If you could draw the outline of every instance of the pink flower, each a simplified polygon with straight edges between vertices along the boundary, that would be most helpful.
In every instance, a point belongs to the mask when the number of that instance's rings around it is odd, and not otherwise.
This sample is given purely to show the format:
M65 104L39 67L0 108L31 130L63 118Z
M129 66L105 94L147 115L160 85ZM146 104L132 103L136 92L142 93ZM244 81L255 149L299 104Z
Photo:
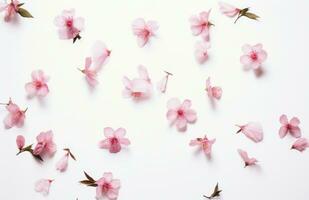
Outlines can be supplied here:
M47 83L49 79L49 77L43 74L45 73L41 70L35 70L37 71L33 71L31 75L33 81L25 84L25 89L29 96L31 97L36 96L40 97L44 97L49 93L49 89Z
M47 179L42 179L38 180L35 184L35 191L44 195L45 196L49 194L50 187L53 180Z
M191 140L189 145L192 146L199 146L204 152L207 156L210 156L212 148L212 145L215 143L216 139L209 140L205 134L204 138L196 138L195 140Z
M112 173L108 172L103 174L103 177L96 181L97 186L96 189L96 197L97 199L101 199L106 198L110 200L116 200L118 197L120 186L121 186L120 181L119 179L113 179L113 177Z
M298 118L297 117L293 117L289 122L288 119L286 115L281 115L280 118L280 122L282 125L279 131L279 135L281 139L282 138L286 136L288 132L289 133L294 137L297 138L301 137L301 131L299 127L300 122Z
M239 149L238 148L238 152L242 159L245 163L245 167L249 166L254 165L258 162L255 158L249 158L247 152L243 150Z
M249 122L248 124L242 125L235 125L238 126L240 128L237 133L241 132L245 134L248 138L257 143L262 141L263 139L263 131L262 127L259 123L253 122Z
M93 68L97 71L99 71L100 70L102 66L110 56L111 52L112 51L108 49L104 43L100 41L97 41L93 44L92 49L92 58L91 56Z
M212 85L211 87L210 78L209 76L208 79L206 81L206 90L208 94L209 98L214 98L218 100L220 99L222 95L222 91L221 87L215 86L213 87Z
M68 152L57 162L56 167L56 169L60 171L61 172L67 171L66 170L68 166L69 154Z
M22 135L18 135L16 139L16 143L19 150L22 150L25 144L25 139Z
M143 47L149 41L150 37L155 36L155 32L157 31L159 27L156 21L147 21L147 23L144 19L140 18L137 18L137 19L133 21L132 26L133 33L137 36L137 42L140 47Z
M242 48L244 55L240 57L240 62L244 65L245 69L252 69L256 70L260 68L261 68L262 63L266 60L267 56L267 54L265 50L263 50L263 45L261 44L257 44L253 46L251 46L247 44L245 44Z
M7 22L11 21L16 15L18 11L19 7L18 4L19 6L19 1L15 0L11 0L13 1L10 1L10 3L0 3L0 12L5 11L5 15L4 20Z
M164 71L166 74L158 83L157 87L160 92L164 93L166 92L169 75L170 76L174 75L166 71Z
M99 147L103 149L109 149L109 152L112 153L118 153L121 149L121 145L125 145L126 146L130 145L130 141L126 138L124 137L126 133L126 130L122 128L118 128L118 129L114 131L112 128L108 127L104 128L104 135L107 138L99 142Z
M9 101L10 102L6 104L6 108L9 113L8 114L4 120L4 122L3 120L6 129L9 129L15 126L19 128L23 126L24 124L25 116L25 112L26 114L27 109L23 110L20 109L19 106L12 102L11 98Z
M42 132L35 138L37 139L37 143L33 151L33 154L36 155L45 155L51 156L55 153L56 149L56 145L53 140L53 134L51 130L46 132Z
M97 70L92 68L90 68L92 64L92 60L91 57L87 57L85 60L85 68L83 69L79 69L85 76L86 81L88 82L89 86L94 87L98 84L98 81L96 80L97 74Z
M139 77L131 80L125 76L124 75L123 82L125 88L123 92L123 96L126 97L130 97L135 99L136 100L145 99L151 97L152 87L151 81L148 75L147 69L144 66L140 65L138 69L139 75Z
M187 99L181 104L178 98L171 98L167 103L168 112L167 112L166 116L168 120L171 124L174 124L175 123L178 130L181 131L185 131L187 126L187 123L193 123L195 122L197 118L196 113L192 108L191 110L191 101Z
M63 10L61 15L57 16L54 21L54 23L58 28L58 30L59 38L64 40L67 39L73 39L73 43L74 41L75 43L76 39L81 39L80 33L84 28L84 19L80 17L75 17L75 10L73 9L69 9L71 10Z
M213 25L209 20L209 15L211 10L210 9L207 13L206 11L200 13L198 16L191 16L189 20L191 25L191 30L193 34L194 35L196 36L201 35L204 40L209 41L209 29L211 25Z
M229 17L233 17L237 15L238 13L239 15L240 9L237 8L229 4L222 2L217 3L219 4L219 8L222 14L223 14Z
M304 138L300 138L298 139L297 139L295 143L292 145L291 149L294 149L299 151L302 152L308 147L309 147L309 143L308 139Z
M201 64L202 64L206 61L208 60L208 49L210 48L210 44L209 42L201 41L197 43L196 42L195 51L195 56L197 61Z

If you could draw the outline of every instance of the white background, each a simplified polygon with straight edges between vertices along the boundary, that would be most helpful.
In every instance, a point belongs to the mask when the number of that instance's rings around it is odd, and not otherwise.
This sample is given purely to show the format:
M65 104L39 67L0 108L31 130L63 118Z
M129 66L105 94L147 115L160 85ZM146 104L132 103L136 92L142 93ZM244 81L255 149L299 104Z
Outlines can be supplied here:
M289 149L294 140L291 136L280 140L277 133L280 126L278 119L281 114L300 117L303 137L309 137L308 87L309 83L308 35L309 1L255 0L227 1L242 8L248 6L262 18L258 23L244 18L236 23L219 13L217 1L197 0L185 1L147 0L114 1L100 0L82 1L71 0L27 1L24 6L34 15L35 19L20 19L18 23L11 24L0 22L0 50L1 54L0 101L5 103L10 97L23 108L29 107L24 128L5 130L1 125L0 144L1 171L0 184L0 199L18 200L59 199L73 200L77 197L81 200L94 199L96 189L85 187L77 182L83 178L83 169L97 179L105 172L111 171L122 182L119 200L203 200L202 194L209 194L217 181L223 190L221 199L244 200L278 199L283 200L307 200L309 195L308 184L309 152L300 153ZM122 97L121 92L123 88L121 80L123 76L136 77L139 63L146 66L154 83L163 77L163 69L175 74L169 81L167 94L162 95L155 91L153 97L148 101L136 103ZM211 32L210 60L204 65L197 64L194 58L194 43L200 39L191 35L188 19L191 15L213 8L209 19L215 24ZM90 92L82 74L75 68L83 66L85 57L95 40L103 40L112 51L110 60L99 75L100 85ZM15 139L18 134L25 135L27 144L34 143L36 134L53 129L58 147L56 155L40 166L27 152L17 157ZM167 100L172 97L191 99L199 120L184 133L179 133L174 127L170 127L165 117ZM78 15L86 19L86 28L82 35L83 39L75 43L59 40L53 20L64 8L75 8ZM258 78L252 71L244 72L240 63L241 46L246 43L252 44L261 43L269 54L264 66L265 74ZM97 144L103 137L103 130L106 126L127 128L127 136L132 142L130 147L115 155L98 148ZM50 94L41 102L36 99L27 99L23 84L29 81L31 72L36 69L43 69L50 77ZM139 48L131 30L131 22L138 17L155 20L160 24L157 38L153 38L145 48ZM258 121L263 125L265 136L263 142L256 144L241 135L236 135L236 124L243 124L250 121ZM211 161L188 145L189 140L205 135L216 140ZM205 93L205 81L208 76L212 77L213 84L223 87L223 96L214 109ZM67 172L61 174L55 170L55 164L64 153L61 149L68 146L77 157L77 163L71 160ZM43 197L34 191L34 182L41 178L55 179L48 197ZM236 148L244 149L259 160L259 167L244 168ZM0 110L0 118L4 119L6 112L3 106Z

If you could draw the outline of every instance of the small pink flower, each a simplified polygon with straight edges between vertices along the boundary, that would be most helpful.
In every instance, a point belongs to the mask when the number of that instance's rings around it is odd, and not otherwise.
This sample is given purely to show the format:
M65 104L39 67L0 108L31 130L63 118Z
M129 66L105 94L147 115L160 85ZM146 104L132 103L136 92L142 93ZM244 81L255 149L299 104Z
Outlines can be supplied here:
M174 124L175 123L178 130L181 131L185 131L187 126L187 123L193 123L195 122L197 118L196 113L192 108L191 110L191 101L187 99L181 104L181 102L176 98L171 98L167 103L168 113L167 111L166 116L168 120L171 124Z
M198 16L191 16L189 20L191 25L191 30L193 34L194 35L196 36L201 35L204 40L209 41L209 30L211 25L213 25L209 20L209 15L211 10L210 9L207 13L206 11L200 13Z
M13 1L10 1L10 3L0 3L0 12L5 11L5 15L4 20L7 22L11 21L16 15L18 11L19 7L18 4L19 6L19 1L15 0L11 0Z
M261 68L262 63L266 60L267 56L267 54L265 50L263 50L263 45L261 44L257 44L253 46L251 46L247 44L245 44L242 48L244 55L240 57L240 61L244 66L245 69L252 69L256 70L260 68Z
M157 86L158 90L162 93L165 93L166 92L169 75L170 76L174 75L166 71L163 71L167 74L158 82Z
M123 94L124 97L130 97L136 100L145 99L151 97L152 87L151 81L148 75L147 69L144 66L140 65L138 69L139 75L139 77L131 80L125 76L123 78L123 83L125 87Z
M101 199L106 198L110 200L115 200L118 198L119 190L121 186L120 181L119 179L113 179L113 176L111 172L108 172L103 174L103 177L96 181L97 186L96 189L96 197L97 199Z
M233 6L229 4L222 2L217 3L219 4L219 8L222 14L223 14L229 17L233 17L237 15L238 13L239 15L240 9Z
M208 77L208 79L206 81L206 90L209 97L210 98L214 98L218 100L220 100L220 99L222 95L222 91L221 87L215 86L211 86L210 77Z
M71 10L63 10L61 15L57 16L54 21L55 25L59 28L58 29L59 38L64 40L69 39L73 39L73 43L74 41L75 43L76 39L81 39L80 33L84 28L84 19L80 17L75 17L75 10L73 9L69 9Z
M43 74L45 73L41 70L35 70L37 71L33 71L31 75L33 81L25 84L25 89L29 96L30 97L36 96L40 97L44 97L49 93L49 89L47 83L49 79L49 77Z
M47 179L42 179L38 180L35 184L35 191L42 194L42 195L47 196L49 193L50 187L53 180Z
M16 139L16 143L19 150L22 150L25 144L25 139L22 135L18 135Z
M6 104L6 108L9 113L8 114L4 120L4 122L3 120L6 129L9 129L15 126L19 128L23 126L24 124L25 116L25 112L26 114L27 109L23 110L20 109L19 106L12 102L11 98L9 101L10 102Z
M294 149L299 151L302 152L307 148L309 147L309 143L308 139L304 138L300 138L298 139L297 139L295 143L292 145L291 149Z
M209 140L205 134L204 138L196 138L195 140L191 140L189 145L192 146L199 146L204 152L207 156L210 156L211 155L212 145L215 143L216 139Z
M238 148L238 152L242 159L245 163L245 167L249 166L254 165L258 162L255 158L249 158L247 152L243 150L239 149Z
M137 42L140 47L143 47L149 41L150 37L155 36L155 32L157 31L159 27L156 21L147 21L147 23L144 19L140 18L137 18L137 19L133 21L132 26L133 33L137 36Z
M248 124L242 125L235 125L238 126L240 128L237 133L241 132L245 134L248 138L257 143L262 141L263 139L263 131L262 127L259 123L253 122L249 122Z
M289 122L288 119L286 115L281 115L279 120L282 125L279 131L279 135L281 139L282 138L286 136L288 132L289 133L294 137L297 138L301 137L301 131L299 127L300 122L298 118L297 117L293 117Z
M208 49L210 48L210 44L209 42L201 41L199 42L197 42L195 48L195 56L197 61L201 64L202 64L206 61L208 60Z
M108 127L107 126L104 130L104 135L107 138L99 142L99 147L103 149L109 149L109 152L112 153L119 153L122 147L121 145L125 145L126 146L130 145L130 143L129 139L125 138L126 130L122 128L118 128L118 129L114 131L112 128Z
M53 140L53 134L51 130L46 132L42 132L35 138L37 139L37 143L33 151L34 156L35 155L39 155L41 156L47 154L45 155L51 156L55 153L56 149L56 145Z
M93 68L97 71L99 71L101 69L102 65L106 63L107 60L110 56L111 52L112 51L108 49L104 43L100 41L97 41L93 44L92 49L92 56L91 56Z
M95 87L98 83L97 79L96 81L97 74L97 70L89 67L93 66L92 65L92 61L91 57L87 57L85 60L85 68L83 69L79 69L85 76L85 78L87 82L90 85L88 86Z

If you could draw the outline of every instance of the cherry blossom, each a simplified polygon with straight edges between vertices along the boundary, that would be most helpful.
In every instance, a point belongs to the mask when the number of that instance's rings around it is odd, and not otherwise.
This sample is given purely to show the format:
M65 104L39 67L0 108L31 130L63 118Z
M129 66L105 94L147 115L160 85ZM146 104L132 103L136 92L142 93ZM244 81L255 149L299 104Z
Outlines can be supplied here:
M293 137L297 138L301 137L301 131L299 127L300 121L297 117L294 117L289 121L286 115L281 115L279 120L282 125L280 128L279 133L280 138L281 138L285 137L289 132Z
M49 89L47 83L49 79L49 77L45 75L43 71L41 70L36 70L31 73L32 81L28 83L25 84L25 89L28 94L29 97L37 96L40 97L44 97L49 93Z
M96 181L97 186L96 189L96 198L98 199L102 199L106 197L107 199L111 200L115 200L118 198L119 190L121 186L120 180L118 179L113 179L113 175L111 172L107 172L103 174L103 177Z
M267 58L267 54L265 50L263 50L263 45L259 43L259 44L254 45L252 46L248 44L243 45L242 50L244 54L240 57L240 61L244 66L245 69L252 69L257 70L261 68L262 64L266 59Z
M245 163L245 167L249 166L254 165L258 162L255 158L249 158L247 152L243 150L239 149L238 148L238 152L242 159Z
M125 88L123 91L123 96L132 98L135 100L137 100L146 99L150 97L152 92L152 84L148 74L147 70L144 66L140 65L138 68L139 76L138 78L135 78L131 80L125 76L123 78L123 83L125 87Z
M25 144L25 139L22 135L18 135L16 139L16 143L19 150L22 150Z
M42 132L35 138L37 139L37 143L33 151L33 154L36 155L41 155L39 156L46 155L51 156L55 153L56 149L56 145L53 140L53 132L50 130L46 132Z
M208 60L208 50L210 47L210 43L206 41L200 41L196 43L195 48L195 57L198 63L202 64Z
M118 129L114 131L112 128L108 127L104 128L104 135L107 138L99 142L99 147L103 149L108 149L110 153L117 153L121 151L122 145L126 146L130 145L130 143L129 139L125 138L126 130L122 128L118 128Z
M89 86L94 87L98 84L98 82L96 78L97 76L97 69L95 68L91 68L92 64L92 60L91 57L87 57L85 60L85 65L84 69L79 69L85 76L85 78L86 80L89 85Z
M216 139L209 140L205 134L204 138L196 138L195 140L191 140L189 145L192 146L199 146L204 152L207 156L210 156L211 155L212 145L215 143Z
M220 99L222 95L222 91L221 87L215 86L211 86L210 77L208 77L208 79L206 81L206 90L209 97L209 98L213 99L211 98L214 98L218 100L220 100Z
M209 12L204 11L200 13L200 14L196 16L194 15L190 17L189 22L190 20L192 34L195 36L201 35L204 40L209 41L209 30L212 25L213 25L209 20L209 15L211 10L207 11Z
M27 107L25 110L21 110L19 107L19 106L12 102L11 98L8 103L3 104L1 105L6 105L6 108L9 113L8 114L5 118L3 122L6 129L9 129L15 126L19 128L23 126L24 124L25 116L26 118L25 114L27 110Z
M146 22L143 18L138 18L134 20L132 24L132 29L134 34L137 38L137 40L138 46L142 47L146 45L151 37L155 36L156 32L157 31L159 27L156 21L151 21L151 20Z
M75 17L75 10L73 9L69 9L71 10L63 10L61 14L55 18L54 23L58 28L58 32L59 38L64 40L73 39L73 44L77 39L81 39L80 32L83 31L84 27L84 19L80 17Z
M240 11L241 10L229 4L222 2L217 3L219 4L219 8L222 14L223 14L229 17L233 17L237 15Z
M166 75L158 82L157 86L158 90L162 93L165 93L166 92L169 75L170 76L174 75L169 72L165 71L164 71Z
M292 146L291 149L294 149L299 151L302 152L308 148L309 146L309 140L305 138L299 138L299 140L298 138Z
M263 131L262 127L259 123L255 122L250 122L244 125L235 125L238 126L240 128L237 132L237 133L241 132L247 136L248 138L257 143L262 141L263 139Z
M9 22L13 20L17 14L18 14L23 17L29 18L33 18L33 16L25 9L20 7L24 5L24 3L21 3L17 0L10 0L10 2L8 3L0 3L0 12L5 12L4 22Z
M38 180L35 184L35 191L42 194L42 195L47 196L49 193L50 188L51 184L53 181L54 180L46 179L42 179Z
M167 103L168 113L167 111L166 116L171 125L176 124L178 131L185 131L187 127L187 123L194 123L197 119L196 112L192 109L191 108L191 101L187 99L183 101L183 103L180 102L179 99L175 98L171 98Z

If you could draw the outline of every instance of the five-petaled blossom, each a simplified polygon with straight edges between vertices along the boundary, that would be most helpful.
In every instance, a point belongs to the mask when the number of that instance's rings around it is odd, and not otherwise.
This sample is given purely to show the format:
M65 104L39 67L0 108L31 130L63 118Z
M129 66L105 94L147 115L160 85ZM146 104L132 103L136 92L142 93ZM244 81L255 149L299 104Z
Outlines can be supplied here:
M56 149L56 145L53 140L53 132L50 130L46 132L42 132L35 138L37 139L37 143L33 151L33 153L34 155L38 155L42 156L44 155L51 156L55 153Z
M249 158L249 157L246 151L239 149L238 148L238 152L242 159L245 163L245 167L249 166L254 165L258 162L255 158Z
M252 46L248 44L243 45L242 50L244 54L240 57L240 61L243 65L246 70L251 69L257 70L261 68L262 64L266 59L267 58L267 54L265 50L263 50L263 45L259 43L253 46Z
M262 127L259 123L255 122L250 122L244 125L235 125L238 126L240 128L237 132L237 133L241 132L247 136L248 138L257 143L262 141L263 139L263 131Z
M142 47L146 45L151 37L155 36L155 34L159 27L156 21L151 21L151 20L146 22L145 20L141 18L138 18L134 20L132 24L132 29L134 34L137 38L137 40L138 46Z
M280 138L281 138L285 137L289 132L293 137L297 138L301 137L301 131L299 127L300 121L297 117L294 117L289 121L286 115L281 115L279 120L282 125L279 130L279 134Z
M118 198L119 190L121 186L120 180L118 179L113 179L113 175L111 172L107 172L103 174L103 177L96 181L97 186L96 189L96 198L98 199L102 199L106 198L110 200L115 200Z
M210 98L214 98L218 100L220 99L222 95L222 91L221 87L215 86L211 86L210 77L208 77L208 79L206 81L206 90L209 97Z
M108 149L110 153L117 153L121 150L122 146L123 145L127 146L131 144L130 143L129 139L125 138L126 130L122 128L119 128L116 130L111 129L113 128L108 127L104 128L104 135L107 138L99 142L99 147L103 149Z
M49 93L49 89L47 83L49 79L49 77L45 75L43 71L41 70L36 70L31 73L32 81L25 84L25 89L28 94L29 97L37 96L40 97L44 97Z
M209 20L209 15L211 10L207 11L209 12L205 11L201 12L198 16L191 16L189 20L190 21L192 34L196 36L201 35L204 40L209 41L209 30L212 25L213 25Z
M9 112L7 116L5 118L3 122L6 129L9 129L15 126L19 128L23 126L24 125L25 115L27 108L25 110L21 110L19 107L19 106L12 102L11 98L8 103L5 104L6 106L7 111Z
M53 180L47 179L42 179L38 180L35 184L35 191L39 193L40 193L45 196L49 194L50 187L52 182L53 182Z
M0 12L4 11L5 13L4 20L5 22L9 22L13 19L14 19L17 14L18 14L23 17L29 18L33 18L33 16L25 9L20 7L24 5L24 3L21 3L17 0L10 0L10 2L8 3L0 3Z
M222 2L217 3L219 4L219 8L222 14L223 14L229 17L233 17L237 15L241 10L241 9L235 7L229 4Z
M148 74L147 69L143 66L141 64L138 68L139 77L131 80L125 76L123 78L123 83L125 87L125 88L123 91L123 96L126 97L130 97L136 100L139 100L148 98L151 96L152 88L152 84Z
M167 103L168 113L167 111L166 116L168 120L171 124L176 124L177 129L180 131L185 131L187 126L187 123L193 123L196 121L197 117L196 112L192 109L191 108L191 101L187 99L182 103L176 98L171 98Z
M215 143L216 139L209 140L205 134L204 138L196 138L195 140L191 140L189 144L191 146L199 146L204 152L207 156L210 156L211 155L212 145Z
M309 140L305 138L300 138L296 140L292 146L291 149L294 149L299 151L302 152L308 148L309 146Z
M69 9L71 10L63 10L61 15L60 15L55 18L54 23L58 28L58 30L59 38L64 40L69 39L73 39L73 43L74 42L78 39L81 39L80 33L84 28L84 19L81 17L75 17L75 10L73 9Z
M195 57L198 62L198 63L202 64L206 61L208 60L208 50L210 47L210 43L206 41L200 41L196 43L195 48Z

